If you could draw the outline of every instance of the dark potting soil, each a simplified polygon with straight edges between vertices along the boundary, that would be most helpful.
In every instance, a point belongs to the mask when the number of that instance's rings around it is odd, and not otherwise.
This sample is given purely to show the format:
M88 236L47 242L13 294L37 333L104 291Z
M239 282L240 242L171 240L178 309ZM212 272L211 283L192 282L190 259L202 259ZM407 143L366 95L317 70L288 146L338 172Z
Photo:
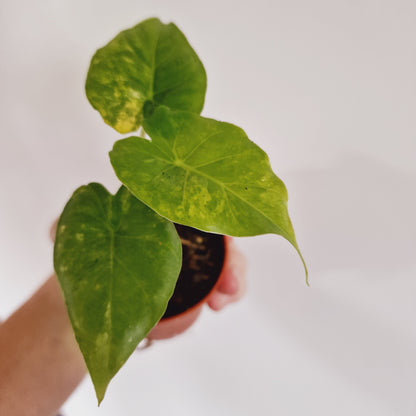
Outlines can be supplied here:
M221 235L208 233L186 226L175 224L176 229L180 237L182 244L182 268L175 289L174 293L168 304L167 309L162 319L176 315L183 312L196 304L206 296L215 284L222 269L224 258L224 237Z

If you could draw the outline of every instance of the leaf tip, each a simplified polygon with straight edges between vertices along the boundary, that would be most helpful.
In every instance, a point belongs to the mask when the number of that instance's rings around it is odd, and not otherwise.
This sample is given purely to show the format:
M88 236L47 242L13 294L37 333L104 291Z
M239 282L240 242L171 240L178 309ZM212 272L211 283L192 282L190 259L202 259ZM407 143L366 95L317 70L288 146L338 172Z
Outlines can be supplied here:
M300 256L302 263L304 267L305 272L306 284L309 288L310 287L309 278L309 273L307 268L306 263L302 255L298 249L298 252Z
M108 384L99 385L95 384L94 384L96 395L98 404L98 408L100 406L104 398L107 388Z
M309 274L307 266L305 261L303 257L297 244L293 244L294 247L299 255L303 265L305 273L306 284L309 288L310 287L309 278Z

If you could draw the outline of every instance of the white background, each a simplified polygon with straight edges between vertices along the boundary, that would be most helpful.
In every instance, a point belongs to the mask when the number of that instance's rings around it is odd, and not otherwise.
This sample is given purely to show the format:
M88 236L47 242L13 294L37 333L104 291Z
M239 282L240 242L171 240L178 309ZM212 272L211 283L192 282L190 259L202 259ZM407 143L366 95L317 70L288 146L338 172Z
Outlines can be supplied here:
M305 0L275 1L107 0L0 0L0 117L1 127L0 176L0 316L5 318L40 285L52 270L52 249L47 230L75 188L91 181L101 182L113 192L118 186L106 155L119 135L106 125L86 101L83 88L91 54L121 30L153 15L176 23L185 33L205 65L209 79L204 115L241 125L252 140L268 152L275 172L285 181L289 191L289 207L300 247L309 266L311 287L305 285L302 266L293 248L280 237L268 236L237 240L248 259L248 291L244 300L217 314L206 309L198 324L181 337L156 344L153 348L133 355L108 388L107 396L98 410L90 379L86 379L63 408L65 416L122 415L317 415L416 415L416 196L416 4L413 0L363 1Z

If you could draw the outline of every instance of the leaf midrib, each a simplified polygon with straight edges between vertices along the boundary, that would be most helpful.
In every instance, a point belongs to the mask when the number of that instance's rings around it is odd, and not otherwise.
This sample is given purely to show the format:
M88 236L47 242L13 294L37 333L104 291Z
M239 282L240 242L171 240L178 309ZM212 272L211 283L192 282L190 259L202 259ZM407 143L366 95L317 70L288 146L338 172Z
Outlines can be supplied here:
M184 165L188 170L192 172L208 179L227 190L231 194L243 202L269 221L276 229L280 231L279 234L291 241L287 234L280 229L269 216L265 214L252 204L248 201L243 198L238 194L232 190L223 183L212 177L186 164Z
M107 307L109 311L108 313L109 315L106 319L106 324L108 328L108 333L109 341L108 345L111 347L113 340L113 326L112 317L113 319L112 310L113 297L114 275L114 230L110 229L110 276L109 293L109 297L107 305L106 312L107 314ZM111 367L109 364L110 358L110 351L108 351L107 364L107 368Z
M278 226L275 223L269 216L265 214L252 204L248 201L232 190L223 183L212 177L194 168L186 163L183 159L178 159L175 164L171 160L167 160L159 157L153 156L156 159L163 161L172 166L180 168L187 172L189 171L206 178L206 179L210 180L226 190L258 213L265 218L278 230L277 233L284 237L289 241L292 242L292 240L290 236ZM180 160L181 165L176 164ZM151 154L149 151L145 153ZM153 146L154 144L152 140Z
M152 71L152 76L151 89L150 94L151 92L151 97L150 99L153 103L155 95L155 90L154 86L156 70L157 66L156 61L156 54L158 47L162 31L162 26L160 23L159 27L155 48L153 54Z

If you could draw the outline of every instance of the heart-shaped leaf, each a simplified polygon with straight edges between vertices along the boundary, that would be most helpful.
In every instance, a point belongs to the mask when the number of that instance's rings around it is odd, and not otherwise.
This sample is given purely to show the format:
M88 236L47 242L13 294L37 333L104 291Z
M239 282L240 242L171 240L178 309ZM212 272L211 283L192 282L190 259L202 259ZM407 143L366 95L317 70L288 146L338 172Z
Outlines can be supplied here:
M171 110L165 107L159 107L154 111L153 115L145 120L144 127L152 141L136 137L127 138L116 142L110 154L111 163L119 179L142 201L161 215L173 221L206 231L236 236L249 236L268 233L274 233L283 236L299 251L287 209L287 191L282 181L272 172L267 155L256 145L248 139L243 130L231 124L209 119L187 112Z
M114 197L101 185L93 183L79 188L68 202L58 222L54 255L55 270L63 291L73 329L94 384L99 402L103 399L108 383L135 349L138 344L162 316L174 289L181 265L181 244L173 224L162 218L138 200L123 186Z
M163 25L156 17L144 21L132 28L122 32L102 48L97 51L91 61L86 83L86 92L91 105L100 112L105 122L121 133L127 133L138 129L143 120L143 107L146 102L165 105L173 109L185 110L200 113L204 102L206 87L206 75L203 65L183 34L173 23Z

